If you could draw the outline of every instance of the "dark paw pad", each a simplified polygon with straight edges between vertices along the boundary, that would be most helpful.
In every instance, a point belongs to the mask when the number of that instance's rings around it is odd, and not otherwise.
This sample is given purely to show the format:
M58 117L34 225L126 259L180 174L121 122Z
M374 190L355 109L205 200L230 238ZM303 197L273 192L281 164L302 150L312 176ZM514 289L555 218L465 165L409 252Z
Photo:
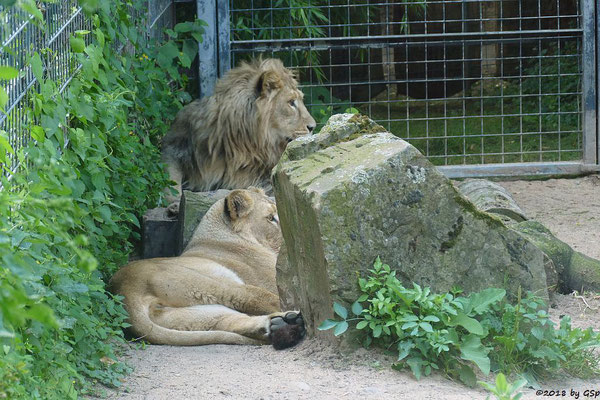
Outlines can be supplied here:
M288 312L282 317L275 317L271 319L270 326L270 337L273 347L278 350L284 349L296 345L304 336L306 332L303 319L300 313L292 312Z

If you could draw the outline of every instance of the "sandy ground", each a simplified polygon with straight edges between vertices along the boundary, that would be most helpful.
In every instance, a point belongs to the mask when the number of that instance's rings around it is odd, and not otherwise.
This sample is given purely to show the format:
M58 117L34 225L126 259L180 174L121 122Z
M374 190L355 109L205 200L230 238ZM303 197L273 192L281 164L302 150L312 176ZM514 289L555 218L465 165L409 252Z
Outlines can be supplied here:
M127 349L124 359L135 369L118 391L103 389L101 395L113 399L309 399L484 399L487 393L480 389L471 389L438 375L417 381L407 372L394 371L389 367L393 359L361 349L352 354L343 354L314 340L307 339L294 348L278 352L268 346L237 346L215 345L199 347L148 346L144 349L137 345ZM600 259L600 176L595 175L581 178L539 181L515 181L499 182L513 194L515 199L529 217L541 221L559 238L585 254ZM592 308L588 308L582 299L567 295L558 295L550 311L554 319L563 314L571 315L575 326L600 328L600 301L588 293L585 298ZM557 396L565 398L584 398L584 390L600 390L600 380L583 381L566 377L555 382L544 382L542 390L560 390ZM523 399L539 399L550 396L550 392L538 394L533 389L526 389Z

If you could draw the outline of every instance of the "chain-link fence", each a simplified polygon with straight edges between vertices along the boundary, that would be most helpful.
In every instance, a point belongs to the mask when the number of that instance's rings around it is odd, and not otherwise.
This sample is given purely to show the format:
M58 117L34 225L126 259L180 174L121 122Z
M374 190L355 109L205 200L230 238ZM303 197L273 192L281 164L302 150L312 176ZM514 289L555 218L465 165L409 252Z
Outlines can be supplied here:
M583 44L584 39L594 42L593 19L594 0L363 0L359 1L339 0L236 0L229 3L231 19L231 63L236 66L240 60L261 55L277 57L298 70L306 101L315 117L323 122L332 113L354 108L376 120L390 131L416 145L435 165L448 166L467 175L511 173L564 172L578 172L597 163L597 142L595 122L595 82L594 52Z
M23 11L18 7L0 8L0 65L11 66L20 71L18 77L7 82L2 83L8 95L8 101L3 112L0 110L0 130L6 132L9 143L16 153L32 139L28 127L32 121L26 110L30 108L33 94L38 90L37 82L29 62L30 57L35 53L42 55L43 73L45 77L54 81L62 92L79 68L75 57L70 48L69 37L81 30L91 30L92 26L91 21L85 17L83 11L76 0L59 0L53 3L47 2L39 3L38 7L46 24L37 24L34 17ZM148 0L147 5L146 39L151 40L159 39L165 26L172 26L174 15L172 0ZM9 154L9 159L6 166L9 170L15 172L19 167L16 155ZM83 36L89 41L89 34Z

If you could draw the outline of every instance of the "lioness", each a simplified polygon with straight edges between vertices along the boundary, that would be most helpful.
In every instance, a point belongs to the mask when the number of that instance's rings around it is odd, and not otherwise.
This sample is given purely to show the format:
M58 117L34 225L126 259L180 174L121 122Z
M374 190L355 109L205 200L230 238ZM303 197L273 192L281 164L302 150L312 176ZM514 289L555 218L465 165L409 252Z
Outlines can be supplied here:
M111 292L124 296L124 304L129 314L129 321L134 334L154 344L186 345L221 344L259 344L272 343L275 348L280 349L295 345L303 337L305 330L301 315L297 312L281 312L275 280L275 263L282 240L275 204L261 189L252 188L248 190L234 190L227 197L216 202L207 212L182 255L178 257L149 259L132 262L118 271L110 281Z
M171 203L179 198L182 188L194 191L207 191L222 188L229 189L246 188L250 186L270 188L270 174L289 142L298 136L313 132L316 124L303 103L303 94L297 87L297 83L291 71L285 68L279 59L265 59L242 64L229 72L217 82L213 95L192 102L179 111L171 128L163 140L162 147L163 160L167 165L170 177L176 184L177 196L166 196ZM172 212L178 212L177 204L173 204L169 207Z

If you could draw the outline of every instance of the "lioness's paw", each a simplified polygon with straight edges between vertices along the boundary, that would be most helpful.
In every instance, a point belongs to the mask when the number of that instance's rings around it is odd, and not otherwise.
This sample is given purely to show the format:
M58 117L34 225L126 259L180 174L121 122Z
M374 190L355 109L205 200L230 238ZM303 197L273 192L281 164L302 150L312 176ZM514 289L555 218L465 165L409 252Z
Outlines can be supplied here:
M306 332L303 319L300 312L288 312L281 316L277 316L270 319L270 337L273 347L278 350L284 349L295 345L302 340Z

